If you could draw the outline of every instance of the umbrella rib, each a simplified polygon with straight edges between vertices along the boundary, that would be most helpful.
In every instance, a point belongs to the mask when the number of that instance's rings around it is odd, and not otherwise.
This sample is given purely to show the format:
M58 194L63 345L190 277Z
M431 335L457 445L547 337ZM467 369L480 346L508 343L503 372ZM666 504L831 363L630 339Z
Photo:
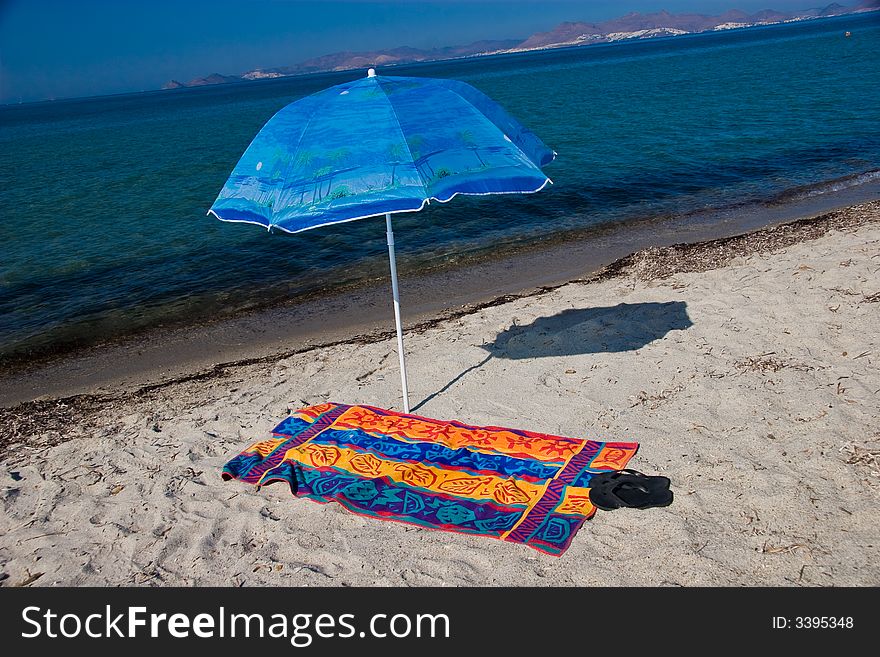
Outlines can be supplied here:
M414 167L423 189L424 202L429 202L429 197L426 184L418 168L415 164L415 160L409 146L404 133L398 116L390 99L381 84L377 80L377 84L382 91L384 95L398 128L399 133L409 156L411 163Z

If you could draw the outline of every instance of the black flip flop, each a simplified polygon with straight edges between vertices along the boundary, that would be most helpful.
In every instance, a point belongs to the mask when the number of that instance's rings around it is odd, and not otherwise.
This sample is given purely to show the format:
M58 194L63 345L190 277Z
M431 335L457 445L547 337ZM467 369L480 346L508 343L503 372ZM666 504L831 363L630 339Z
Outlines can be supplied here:
M619 471L605 472L594 475L590 481L590 501L597 508L603 510L613 510L619 508L635 508L640 509L669 506L673 500L673 494L669 487L671 482L669 478L661 476L649 476L634 470L625 469Z

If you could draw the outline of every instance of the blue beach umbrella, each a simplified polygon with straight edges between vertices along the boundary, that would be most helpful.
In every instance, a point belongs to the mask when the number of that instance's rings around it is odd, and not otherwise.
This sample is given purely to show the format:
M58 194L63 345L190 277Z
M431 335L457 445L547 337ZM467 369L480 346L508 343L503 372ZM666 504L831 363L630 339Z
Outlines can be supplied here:
M460 81L429 78L378 76L372 68L366 77L329 88L286 105L265 124L242 156L208 213L223 221L251 223L292 233L375 216L385 215L404 409L409 412L398 286L391 214L418 211L431 202L445 203L458 194L477 195L538 192L552 181L539 169L557 155L488 96Z

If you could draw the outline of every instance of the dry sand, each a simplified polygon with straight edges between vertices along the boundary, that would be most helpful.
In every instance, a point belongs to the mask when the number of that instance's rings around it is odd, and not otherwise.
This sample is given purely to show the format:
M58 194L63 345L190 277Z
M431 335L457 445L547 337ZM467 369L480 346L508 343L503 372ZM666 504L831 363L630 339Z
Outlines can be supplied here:
M293 498L281 484L257 491L239 482L222 483L219 473L225 461L268 431L293 408L329 400L400 408L394 340L356 341L257 362L231 364L164 385L103 395L36 402L0 411L0 497L0 584L13 585L880 585L880 343L880 203L872 202L814 220L730 240L638 253L594 278L491 305L414 329L406 335L413 401L420 415L599 439L638 441L642 447L630 467L671 477L677 498L668 509L598 511L562 557L547 556L520 545L366 519L331 506Z

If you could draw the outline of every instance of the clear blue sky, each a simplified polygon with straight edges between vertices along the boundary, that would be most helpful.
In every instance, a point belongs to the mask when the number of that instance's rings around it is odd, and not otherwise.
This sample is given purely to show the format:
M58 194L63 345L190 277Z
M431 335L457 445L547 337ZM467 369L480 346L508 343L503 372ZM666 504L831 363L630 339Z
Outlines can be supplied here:
M749 12L764 8L795 9L826 4L832 0L550 0L401 0L385 1L197 0L0 0L0 103L157 89L169 79L187 80L212 73L237 74L254 68L290 65L308 58L342 50L373 50L403 45L423 47L463 44L481 39L524 38L535 32L549 29L564 20L602 21L632 11L694 11L713 14L735 7Z

